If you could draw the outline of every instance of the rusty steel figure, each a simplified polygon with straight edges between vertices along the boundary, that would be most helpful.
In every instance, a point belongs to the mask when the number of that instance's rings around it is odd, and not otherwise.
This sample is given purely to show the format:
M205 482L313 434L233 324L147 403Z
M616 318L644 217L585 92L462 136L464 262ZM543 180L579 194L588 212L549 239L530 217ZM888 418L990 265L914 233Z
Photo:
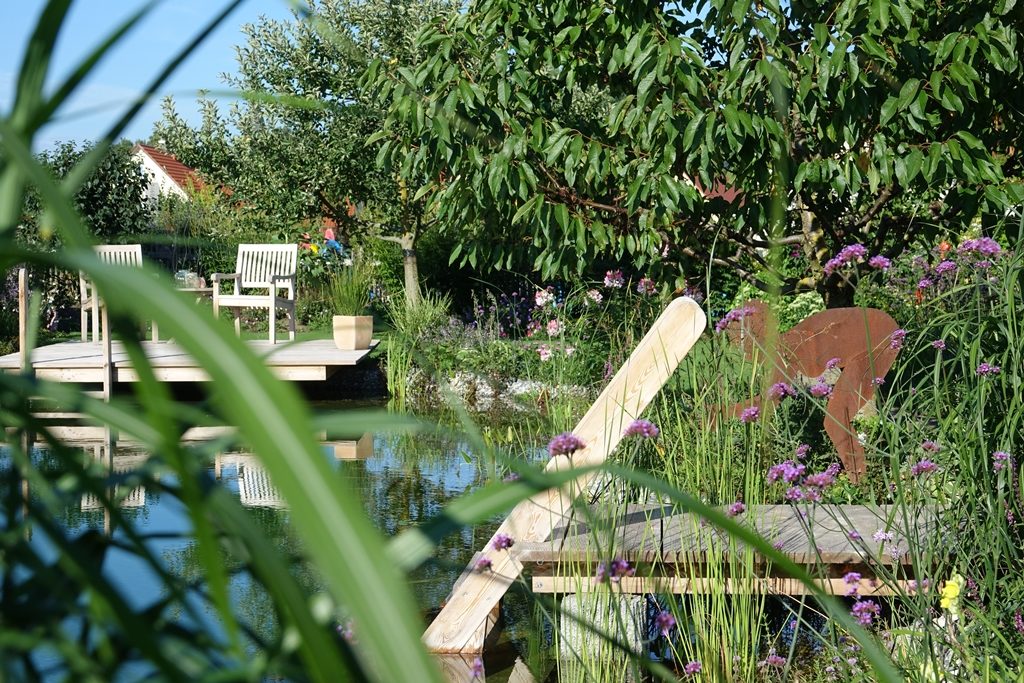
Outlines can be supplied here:
M839 368L841 373L831 392L826 408L825 431L835 446L844 468L854 483L866 472L865 452L850 421L859 410L873 399L877 378L884 378L897 356L903 338L892 336L900 327L889 315L877 309L853 308L830 309L809 316L787 332L778 334L774 317L764 301L749 301L740 310L740 317L728 324L727 333L732 342L740 345L749 360L757 358L771 367L770 385L779 382L791 384L800 377L821 378L829 367ZM734 405L732 415L739 416L746 407L760 406L761 398ZM770 397L777 404L780 397Z

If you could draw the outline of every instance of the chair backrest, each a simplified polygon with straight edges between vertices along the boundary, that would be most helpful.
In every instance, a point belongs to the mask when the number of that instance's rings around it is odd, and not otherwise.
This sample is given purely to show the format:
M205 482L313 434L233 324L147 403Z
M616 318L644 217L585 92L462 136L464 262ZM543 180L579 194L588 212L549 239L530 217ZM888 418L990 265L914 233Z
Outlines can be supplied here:
M142 248L141 244L129 244L127 245L100 245L94 246L94 250L101 261L110 264L131 267L142 267Z
M267 286L273 276L287 276L296 274L298 244L239 244L238 251L236 272L240 274L240 287L254 287Z

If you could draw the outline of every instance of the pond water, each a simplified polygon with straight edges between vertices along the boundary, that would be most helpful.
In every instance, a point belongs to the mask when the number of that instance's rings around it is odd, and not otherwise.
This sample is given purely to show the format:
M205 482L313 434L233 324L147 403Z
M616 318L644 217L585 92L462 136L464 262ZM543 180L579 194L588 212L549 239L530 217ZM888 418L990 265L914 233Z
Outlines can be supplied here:
M407 435L369 433L324 443L324 453L346 485L358 493L371 520L387 538L433 517L450 501L478 487L496 475L494 464L476 456L468 442L457 434L438 433ZM201 578L201 565L196 555L188 515L177 498L156 488L123 486L116 491L122 515L142 534L152 535L149 546L171 572L192 579ZM288 509L257 459L250 453L220 452L206 466L207 473L236 495L260 528L276 546L293 550L298 546L290 531ZM408 575L426 625L475 551L484 545L500 522L499 518L445 537L432 559ZM127 552L114 550L104 559L103 572L113 579L134 608L142 610L161 597L162 581L141 559ZM235 611L249 628L266 636L276 628L270 600L246 573L233 574L230 588ZM86 495L65 502L61 522L74 534L93 530L112 534L116 540L122 532L94 496ZM128 445L118 445L108 453L103 443L82 441L81 448L117 473L129 472L144 462L148 455ZM37 468L50 471L60 466L55 456L42 446L35 446L31 456ZM299 582L310 592L319 591L319 583L313 572L300 570ZM32 541L43 556L57 557L43 534L34 534ZM0 444L0 468L10 468L10 453ZM527 449L526 458L542 458L542 449Z

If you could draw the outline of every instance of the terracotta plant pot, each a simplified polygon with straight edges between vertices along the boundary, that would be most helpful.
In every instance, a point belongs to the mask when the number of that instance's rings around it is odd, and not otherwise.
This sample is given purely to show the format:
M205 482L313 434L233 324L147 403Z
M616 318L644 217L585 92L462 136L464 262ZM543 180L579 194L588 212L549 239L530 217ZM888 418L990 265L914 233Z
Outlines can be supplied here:
M342 350L364 350L369 349L373 330L373 316L365 316L335 315L333 319L333 335L336 346Z

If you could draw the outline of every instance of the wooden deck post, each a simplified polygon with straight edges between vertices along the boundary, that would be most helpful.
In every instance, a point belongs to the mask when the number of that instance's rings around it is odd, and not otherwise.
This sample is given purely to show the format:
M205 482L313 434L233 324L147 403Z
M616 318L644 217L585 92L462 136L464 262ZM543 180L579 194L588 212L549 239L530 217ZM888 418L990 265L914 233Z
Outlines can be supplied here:
M573 431L587 446L571 456L560 456L550 459L545 471L601 464L617 446L628 423L643 412L706 328L706 317L698 304L689 298L679 298L670 303ZM520 576L522 565L509 551L495 551L489 541L481 556L491 559L491 569L480 573L471 562L457 582L447 603L425 632L423 641L431 652L442 654L481 653L489 629L488 616L514 581ZM517 542L541 542L546 540L556 525L564 520L578 494L586 490L594 475L588 474L578 478L567 488L544 491L516 506L496 532L510 536Z
M31 351L28 347L28 286L27 269L23 267L18 269L18 302L19 324L19 349L21 372L28 374L31 369Z

